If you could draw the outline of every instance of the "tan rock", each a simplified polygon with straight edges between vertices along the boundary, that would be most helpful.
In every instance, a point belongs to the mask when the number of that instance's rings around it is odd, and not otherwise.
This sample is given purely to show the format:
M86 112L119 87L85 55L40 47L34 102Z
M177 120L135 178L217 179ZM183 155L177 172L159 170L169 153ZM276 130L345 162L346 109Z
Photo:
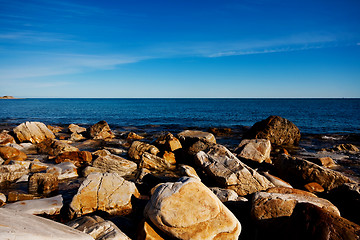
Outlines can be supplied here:
M41 198L37 195L26 193L23 191L17 190L15 191L10 191L8 194L8 202L14 202L27 200L31 200Z
M72 162L65 162L50 166L46 169L46 173L49 173L55 175L58 179L59 180L74 178L78 177L77 168Z
M36 193L41 194L48 194L54 192L58 190L58 178L56 175L49 173L35 173L29 177L28 187L29 193L34 194Z
M110 139L115 137L106 121L101 121L97 123L90 127L90 136L94 139Z
M0 147L0 157L6 161L7 160L15 160L22 161L27 159L27 155L23 152L15 148L11 147L3 146L5 147Z
M254 161L261 163L264 162L271 163L270 155L271 149L271 144L270 140L264 139L243 139L234 152L238 152L237 157L246 159Z
M159 153L159 149L152 145L142 142L138 141L134 141L129 149L128 153L129 157L136 160L140 160L144 152L146 152L156 155Z
M358 152L360 151L359 148L352 144L340 144L338 145L333 147L332 150L337 151L349 151Z
M261 192L257 192L254 196L252 202L252 206L251 213L253 217L257 220L263 220L282 217L291 216L295 207L299 203L310 203L339 216L340 216L340 212L332 203L325 199L309 196L297 194L287 194L275 193Z
M200 182L201 180L197 173L196 174L196 170L192 167L187 165L180 165L179 167L180 173L184 176L191 177L199 180Z
M37 146L40 153L44 153L52 156L56 156L61 154L65 152L79 151L79 149L67 143L60 140L54 140L48 139L38 144Z
M198 141L201 141L207 143L212 143L216 144L216 140L215 136L211 133L199 131L191 130L186 130L178 134L178 136L179 140L187 146L189 146L194 143Z
M254 170L243 163L233 154L225 147L218 144L213 146L206 152L201 151L196 154L195 159L196 164L203 168L207 172L209 176L215 179L220 185L222 187L235 190L238 195L242 196L256 192L260 191L265 190L274 186L269 180Z
M137 168L137 164L136 163L123 158L122 157L111 154L103 156L100 156L93 161L92 166L96 168L100 169L104 172L115 172L120 176L124 176L131 175L135 172Z
M57 163L66 162L68 161L74 163L75 165L75 166L79 167L86 164L90 164L92 160L92 155L90 152L86 151L70 151L62 153L55 158L55 162Z
M163 135L156 140L156 144L163 147L161 148L164 149L166 151L172 152L177 150L178 149L182 148L182 146L179 140L170 133L165 134L167 135Z
M30 166L30 170L33 172L46 171L46 170L50 165L46 163L41 162L37 159L35 159L35 160L31 162Z
M165 240L165 239L161 237L157 231L160 231L158 230L156 231L147 221L143 220L140 224L137 234L137 240Z
M324 192L324 188L319 184L315 182L312 182L307 184L303 187L306 189L310 192L314 193L319 192Z
M142 156L141 161L139 164L139 168L147 168L147 169L160 171L173 170L177 167L176 166L167 161L163 158L158 157L147 152L144 152Z
M265 172L261 173L272 183L277 187L281 187L292 188L292 186L287 182L283 180L282 179L270 174L271 173Z
M268 193L272 193L289 194L296 194L305 196L314 197L318 197L315 194L305 191L298 189L291 188L285 187L273 187L275 188L270 188L265 191Z
M129 132L129 133L126 139L129 140L140 140L145 138L133 132Z
M40 122L26 122L21 124L15 128L13 130L17 137L20 142L29 141L33 143L39 143L46 139L52 139L56 138L52 131L47 128L46 125Z
M11 165L0 165L0 183L5 183L12 182L17 180L28 173L29 171L29 170L18 164L15 164Z
M5 194L1 193L0 194L0 207L6 204L6 198Z
M72 133L77 133L79 134L83 132L86 132L86 128L78 126L79 125L74 124L70 124L68 127L68 130Z
M215 187L211 187L210 190L218 197L221 202L234 201L236 201L237 200L239 196L238 195L235 191L230 189L226 189Z
M323 158L319 158L314 162L317 164L321 166L323 166L329 168L336 166L336 164L332 158L328 157L321 157Z
M70 207L71 215L75 216L79 216L93 212L98 210L107 212L110 214L118 215L130 213L132 208L131 201L131 196L139 197L139 193L134 183L125 180L116 173L91 173L84 181L79 188L77 194L73 198Z
M60 132L64 129L63 128L59 126L55 126L47 125L47 128L55 134Z
M70 139L70 140L75 142L78 141L85 139L86 138L82 135L78 133L75 132L71 134Z
M162 158L166 160L165 161L173 165L177 164L176 163L176 161L175 154L172 152L165 151Z
M176 182L170 182L163 184L159 184L154 190L152 196L145 209L145 215L161 230L170 236L179 239L236 239L240 236L241 227L240 223L235 217L207 187L197 180L185 177Z
M0 144L4 144L3 145L11 143L13 144L16 143L14 138L9 134L8 135L8 131L4 130L0 133Z

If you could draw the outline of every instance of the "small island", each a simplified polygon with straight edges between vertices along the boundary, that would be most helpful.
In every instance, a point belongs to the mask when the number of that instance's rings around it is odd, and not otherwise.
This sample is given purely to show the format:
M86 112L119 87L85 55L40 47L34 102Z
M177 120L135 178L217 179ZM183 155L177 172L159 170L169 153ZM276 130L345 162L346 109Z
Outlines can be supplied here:
M1 97L0 98L1 99L19 99L12 96L3 96Z

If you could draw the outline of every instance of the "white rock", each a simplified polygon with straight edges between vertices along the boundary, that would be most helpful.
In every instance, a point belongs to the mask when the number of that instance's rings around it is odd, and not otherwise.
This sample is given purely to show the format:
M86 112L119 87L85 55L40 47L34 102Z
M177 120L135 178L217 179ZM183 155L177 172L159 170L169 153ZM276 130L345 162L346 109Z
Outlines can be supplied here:
M38 199L21 201L16 202L5 205L3 208L10 209L19 212L36 215L37 214L46 214L51 215L58 214L60 211L63 205L63 199L61 195L57 195L57 196L49 198Z
M57 164L47 168L46 172L49 173L51 173L57 175L59 180L65 179L74 178L78 177L77 168L72 162L63 162L58 164Z
M86 234L67 226L48 219L16 211L10 209L0 208L0 233L1 239L22 240L30 240L34 239L39 240L50 240L48 239L57 240L94 240L91 236Z
M243 139L237 148L236 152L239 152L237 156L243 158L247 159L261 163L264 162L271 163L270 155L271 149L271 144L270 140L264 139Z

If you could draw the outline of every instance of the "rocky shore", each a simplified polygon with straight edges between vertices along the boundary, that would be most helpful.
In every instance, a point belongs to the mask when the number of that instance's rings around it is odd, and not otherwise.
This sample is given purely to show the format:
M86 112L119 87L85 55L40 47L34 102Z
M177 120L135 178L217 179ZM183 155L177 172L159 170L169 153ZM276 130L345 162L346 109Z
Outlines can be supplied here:
M103 120L91 126L81 126L74 124L63 126L50 126L40 122L25 122L10 128L2 127L0 138L0 239L171 239L346 239L359 239L360 231L360 157L358 137L338 138L334 136L302 136L298 128L290 121L278 116L270 116L240 133L228 128L211 128L207 130L185 130L178 132L157 132L115 131Z

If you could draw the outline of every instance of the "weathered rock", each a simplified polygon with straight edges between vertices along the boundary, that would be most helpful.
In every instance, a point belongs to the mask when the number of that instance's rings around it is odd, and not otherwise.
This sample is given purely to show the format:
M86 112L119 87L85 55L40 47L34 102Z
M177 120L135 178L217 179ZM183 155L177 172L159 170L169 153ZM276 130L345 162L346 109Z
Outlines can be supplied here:
M70 151L62 153L55 158L55 162L57 163L66 162L71 162L75 164L75 166L79 167L86 164L90 164L92 160L92 155L90 152L86 151Z
M164 159L151 154L147 152L144 152L142 156L141 161L139 164L139 168L146 168L152 170L160 171L173 170L177 167Z
M62 128L64 127L56 126L47 125L47 128L55 134L60 132L64 129Z
M262 174L272 183L277 187L281 187L292 188L292 186L290 184L283 180L275 176L270 174L267 172L263 172Z
M96 240L130 240L130 238L125 235L115 224L110 221L106 221L100 217L95 215L96 216L87 216L81 217L72 221L72 222L67 223L67 225L73 228L88 234Z
M217 128L211 127L210 129L209 127L209 132L215 135L216 136L227 136L232 134L233 132L231 128Z
M27 200L31 200L41 198L38 195L30 194L20 190L15 190L17 191L10 191L8 194L8 202L14 202Z
M137 234L137 240L166 240L162 237L161 237L157 231L160 231L158 230L156 231L147 221L143 220L140 224Z
M59 214L61 209L63 206L63 199L61 195L54 196L56 197L38 199L21 201L15 203L11 203L4 206L3 208L9 209L24 213L36 215L45 214L52 215Z
M5 161L0 157L0 165L2 165Z
M84 139L86 138L82 135L78 133L75 132L71 134L70 139L72 141L76 141L74 142L79 141Z
M322 158L318 158L318 159L315 163L321 166L323 166L329 168L336 166L336 164L332 158L328 157L324 157Z
M52 131L47 128L46 125L40 122L26 122L21 124L15 128L13 130L17 137L20 142L29 141L33 143L39 143L46 139L52 139L56 138Z
M15 165L1 165L0 168L0 184L2 183L11 182L15 181L20 178L24 175L26 175L29 171L22 166L18 164L13 164Z
M127 150L121 148L105 147L104 149L108 151L112 154L120 155L124 155L127 154Z
M173 165L177 164L176 163L176 161L175 154L173 152L169 152L165 151L162 157L165 161Z
M228 189L224 189L216 187L211 187L210 190L218 197L221 202L234 201L236 201L237 200L239 196L238 195L234 190Z
M310 192L314 193L317 192L324 192L324 188L319 184L315 182L312 182L307 184L303 187Z
M271 149L271 144L270 140L264 139L243 139L235 151L236 152L238 153L236 157L243 158L261 163L264 162L271 163L270 155Z
M190 156L195 156L198 152L202 151L206 151L207 150L214 145L216 144L207 142L200 141L198 141L192 144L192 145L188 147L187 152Z
M86 234L67 226L45 218L32 215L16 211L10 209L0 208L0 235L2 239L6 239L27 240L31 239L42 240L46 240L50 239L55 240L66 240L70 239L75 240L93 240L93 238Z
M71 215L79 216L96 211L97 210L108 212L110 214L116 214L118 215L130 213L132 208L131 201L131 196L139 197L139 193L134 183L125 180L116 173L91 173L84 181L79 188L77 194L73 198L70 207Z
M156 155L159 153L159 149L152 145L142 142L138 141L134 141L128 151L128 153L129 157L136 160L140 160L144 152L146 152Z
M340 216L340 212L332 203L325 199L305 195L295 194L287 194L275 193L261 192L257 192L254 196L252 202L252 206L251 213L253 218L260 221L263 220L282 217L291 216L295 207L297 203L310 203L339 216Z
M14 143L9 143L11 144L7 144L7 146L15 148L25 153L26 154L37 154L37 148L35 144L29 143L22 143L18 144Z
M259 122L255 123L249 131L245 134L244 139L266 139L270 140L272 144L278 145L297 144L301 138L300 131L292 122L288 120L278 116L271 116L266 119Z
M38 144L37 146L40 153L44 153L52 156L56 156L61 154L65 152L78 151L79 151L79 149L68 144L68 143L58 140L54 140L48 139Z
M70 124L68 127L68 130L72 133L77 133L79 134L83 132L86 132L86 128L78 126L79 125L74 124Z
M215 179L221 186L228 189L232 189L236 191L238 195L242 196L267 189L274 186L269 180L254 170L243 163L238 159L225 147L218 144L213 146L206 152L201 151L196 154L195 160L196 164L200 166L207 172L209 176Z
M207 143L212 143L216 144L216 140L215 136L211 133L199 131L191 130L186 130L178 134L178 137L182 144L183 145L187 146L187 147L198 141L201 141Z
M196 174L196 170L192 167L187 165L180 165L179 167L180 173L184 176L191 177L199 180L200 182L201 180L197 173Z
M20 165L24 167L25 169L29 169L31 164L31 161L15 160L8 160L3 164L16 165Z
M349 178L339 172L334 171L320 166L309 161L298 158L293 158L283 155L278 158L272 160L280 175L287 179L290 179L297 183L302 184L306 184L310 182L317 182L327 191L337 187L343 184L353 182Z
M29 177L28 187L29 193L34 194L38 193L39 194L48 194L54 192L58 190L58 178L56 175L49 173L36 173Z
M50 164L44 163L39 161L39 160L35 159L37 160L32 161L30 165L30 169L32 173L33 172L46 171L48 167L53 166Z
M50 166L46 169L46 171L47 173L55 175L58 179L59 180L74 178L78 177L77 168L73 163L69 162L65 162Z
M178 149L182 148L182 146L180 142L173 134L169 133L165 134L167 135L163 135L156 140L155 143L160 146L166 151L168 151L172 152L177 150Z
M161 230L170 236L179 239L236 239L240 236L241 226L235 217L207 187L197 180L185 177L176 182L170 182L158 185L154 190L152 196L145 209L145 215Z
M0 207L6 204L6 196L2 193L0 193Z
M90 135L93 139L103 139L114 138L115 136L112 132L109 126L106 121L101 121L91 126L89 131Z
M22 161L27 159L27 155L21 151L17 149L12 147L4 146L5 147L0 147L0 157L6 161L7 160L15 160Z
M4 130L0 133L0 144L6 145L4 144L14 143L12 144L16 143L14 138L9 134L8 135L8 131Z
M105 173L106 171L96 167L88 166L87 167L83 169L82 174L85 178L86 177L90 174L96 172L101 173Z
M133 174L136 170L137 168L137 164L133 162L116 155L110 154L111 155L100 156L93 161L92 166L100 169L104 172L115 172L120 176L125 176Z
M273 187L275 188L270 188L265 191L268 193L272 193L289 194L294 194L306 196L313 197L318 197L315 194L305 191L299 189L284 187Z
M349 151L358 152L360 151L359 148L352 144L340 144L338 145L333 147L331 150L336 151Z
M128 134L126 139L129 140L139 140L144 139L144 137L137 134L133 132L129 132L129 134Z

